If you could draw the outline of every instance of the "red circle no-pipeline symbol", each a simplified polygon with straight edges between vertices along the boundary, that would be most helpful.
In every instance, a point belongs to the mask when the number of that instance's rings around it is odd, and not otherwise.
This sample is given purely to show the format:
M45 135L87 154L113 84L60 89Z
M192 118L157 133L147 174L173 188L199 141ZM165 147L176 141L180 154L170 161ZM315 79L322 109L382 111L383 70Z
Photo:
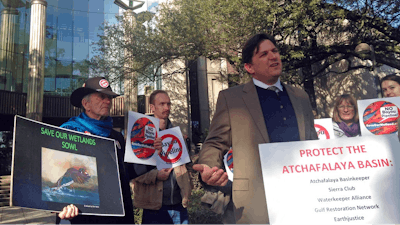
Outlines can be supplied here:
M330 137L329 133L326 128L320 125L316 124L315 123L315 127L319 129L317 132L319 138L319 136L323 131L326 137L326 139L330 139Z
M160 153L159 155L161 159L167 163L174 163L178 161L181 158L182 154L182 145L179 139L175 136L171 134L166 134L161 137L162 141L163 140L166 138L171 138L171 141L168 147L168 149L165 155L163 157ZM175 158L171 159L168 158L169 155L172 148L174 144L174 143L178 143L180 150L178 154Z

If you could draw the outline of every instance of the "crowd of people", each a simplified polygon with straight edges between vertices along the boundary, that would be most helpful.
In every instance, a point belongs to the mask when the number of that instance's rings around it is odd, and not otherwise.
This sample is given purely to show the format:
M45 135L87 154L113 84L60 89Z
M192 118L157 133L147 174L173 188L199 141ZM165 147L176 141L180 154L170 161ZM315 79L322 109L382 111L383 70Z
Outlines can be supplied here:
M336 98L333 109L333 118L332 116L333 124L334 134L336 138L347 137L352 137L361 136L357 103L356 99L350 94L344 94ZM400 76L393 74L383 77L381 80L381 84L382 92L384 97L400 97Z
M210 126L209 133L201 149L198 161L192 168L199 172L201 181L206 190L215 190L222 194L224 200L219 207L223 209L224 223L269 224L269 219L264 185L271 185L263 183L258 145L264 143L312 140L318 139L314 126L314 116L308 95L301 89L281 82L282 64L279 51L274 38L264 33L252 36L245 44L242 53L242 62L246 71L253 77L248 83L220 91L214 116ZM111 217L79 215L79 208L74 205L66 205L58 215L58 219L68 219L72 223L134 223L133 208L129 181L134 180L135 206L143 209L143 224L166 223L189 224L187 208L191 189L191 182L185 165L169 169L157 170L156 166L151 166L132 163L124 163L125 143L123 136L114 130L110 114L112 99L119 95L112 91L108 81L101 77L87 79L83 87L77 89L71 95L71 104L82 109L82 114L72 118L60 127L114 139L119 143L117 151L125 213L125 217ZM335 137L353 137L360 136L360 128L356 99L348 93L337 97L333 109L333 123ZM155 117L160 120L160 130L171 128L172 124L168 119L171 108L171 102L167 91L157 90L150 95L150 105ZM396 76L388 76L381 80L384 97L400 96L400 78ZM235 172L233 182L228 180L227 174L223 169L223 156L231 147L233 149ZM162 147L161 139L157 138L154 144L155 150L160 151Z

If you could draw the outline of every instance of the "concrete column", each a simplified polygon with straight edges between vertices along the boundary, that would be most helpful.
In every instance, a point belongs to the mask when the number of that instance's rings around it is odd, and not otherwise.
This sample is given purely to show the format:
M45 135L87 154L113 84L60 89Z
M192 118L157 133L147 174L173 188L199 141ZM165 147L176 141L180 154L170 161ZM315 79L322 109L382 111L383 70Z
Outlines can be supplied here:
M16 75L15 55L15 51L16 33L18 21L18 17L19 13L17 9L10 7L6 7L1 12L1 17L0 40L0 63L1 73L0 87L3 86L4 90L15 91L16 80L17 74Z
M32 0L31 5L30 39L29 46L29 73L28 84L26 113L26 117L39 121L42 121L43 111L43 99L44 77L45 50L46 18L46 14L47 2L44 0Z
M197 63L197 72L199 96L200 119L200 125L202 134L203 133L205 132L205 129L209 130L210 120L209 98L208 89L207 68L207 60L208 59L203 56L202 56L198 58Z
M124 90L125 120L125 133L130 132L127 128L128 122L128 112L133 111L137 112L137 96L138 92L137 83L137 78L135 72L131 72L130 70L133 66L133 59L132 55L129 51L125 50L125 56L126 62L125 64L126 72L124 75ZM135 26L136 22L133 10L127 10L124 14L124 26L126 30L125 35L125 41L128 42L133 39L130 34Z

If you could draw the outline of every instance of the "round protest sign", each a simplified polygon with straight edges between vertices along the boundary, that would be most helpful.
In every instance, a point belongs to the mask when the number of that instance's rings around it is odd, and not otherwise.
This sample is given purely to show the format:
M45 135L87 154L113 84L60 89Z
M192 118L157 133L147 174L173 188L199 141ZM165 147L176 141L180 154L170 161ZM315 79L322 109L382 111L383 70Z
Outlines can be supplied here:
M137 120L132 127L131 132L131 141L132 149L136 157L140 159L148 159L153 155L155 151L154 146L154 141L157 136L157 131L155 126L152 122L152 121L145 117L142 117Z
M319 139L330 139L330 135L326 128L318 124L313 125L315 126L317 134Z
M182 144L180 140L174 135L170 134L166 134L161 137L162 141L162 150L159 154L160 158L165 162L170 164L175 163L180 160L183 151L182 150Z
M229 151L228 150L226 161L227 161L227 165L230 171L233 173L234 168L233 161L233 151L231 147Z
M397 132L398 129L397 124L397 119L399 118L399 114L400 110L396 105L390 102L386 101L377 101L367 106L363 114L363 121L366 128L372 133L376 135L389 134Z

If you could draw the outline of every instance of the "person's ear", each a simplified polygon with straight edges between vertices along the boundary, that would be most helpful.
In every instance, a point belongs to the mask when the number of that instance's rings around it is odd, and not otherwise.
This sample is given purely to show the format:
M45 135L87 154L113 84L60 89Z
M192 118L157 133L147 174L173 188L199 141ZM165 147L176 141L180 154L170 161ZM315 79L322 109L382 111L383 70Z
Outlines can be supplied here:
M251 63L245 63L244 67L249 74L254 74L254 71L253 67Z
M84 97L81 102L82 105L86 112L88 109L88 103L89 103Z
M155 111L155 105L154 104L150 104L150 109L153 114Z

